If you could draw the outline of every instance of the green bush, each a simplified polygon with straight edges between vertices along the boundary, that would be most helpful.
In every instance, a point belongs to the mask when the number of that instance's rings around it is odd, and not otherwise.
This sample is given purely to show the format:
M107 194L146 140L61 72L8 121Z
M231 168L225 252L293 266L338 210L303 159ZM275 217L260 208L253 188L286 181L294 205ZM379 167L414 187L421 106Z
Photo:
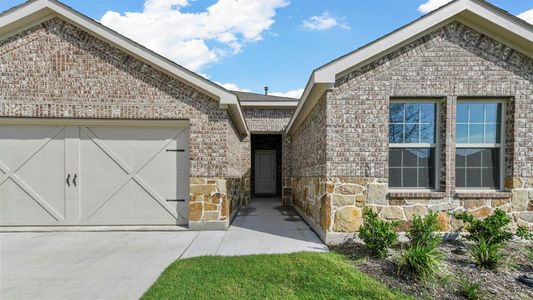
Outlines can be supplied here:
M456 219L463 220L466 224L465 229L469 234L466 239L476 242L483 238L486 241L491 240L491 243L498 244L504 244L513 238L513 234L504 227L511 223L511 219L502 209L496 209L494 213L482 220L478 220L472 215L466 212L454 215Z
M469 249L471 255L474 259L476 263L480 268L495 269L498 265L502 259L507 256L500 252L504 244L500 243L494 243L491 239L487 240L480 238L477 242L470 246Z
M398 242L398 236L394 229L399 225L399 221L394 221L388 222L380 219L378 215L368 208L365 208L363 215L363 226L360 227L359 232L359 236L364 242L371 255L381 258L386 257L390 248Z
M407 248L400 257L400 260L398 264L398 274L402 273L406 273L413 277L421 279L432 277L438 268L442 260L442 256L437 247L429 245L414 244Z
M408 248L401 255L398 265L398 273L407 273L414 277L422 279L427 278L432 276L438 268L442 260L442 256L438 249L442 239L436 232L441 230L437 215L434 211L424 217L416 216L413 220L412 226L406 234L410 241Z
M512 220L503 210L496 209L493 214L480 221L470 214L466 213L456 214L456 218L464 221L466 224L465 228L468 233L467 240L474 242L469 248L470 254L474 259L477 265L481 268L495 269L499 263L505 256L501 251L508 241L512 239L513 235L509 230L505 228Z
M441 243L442 239L436 232L441 230L441 227L438 221L438 216L436 212L431 212L424 217L415 216L413 220L412 225L406 235L409 239L412 246L417 245L423 247L429 247L436 248Z

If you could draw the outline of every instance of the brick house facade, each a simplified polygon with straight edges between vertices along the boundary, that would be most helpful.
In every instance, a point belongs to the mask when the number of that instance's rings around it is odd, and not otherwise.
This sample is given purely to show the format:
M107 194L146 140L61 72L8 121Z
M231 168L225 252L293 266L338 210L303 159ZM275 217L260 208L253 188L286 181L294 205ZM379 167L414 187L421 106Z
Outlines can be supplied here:
M186 121L188 133L187 161L188 165L186 210L188 227L192 229L225 229L240 207L247 204L256 193L254 150L276 150L276 188L270 196L280 197L284 205L292 205L326 243L336 243L354 237L362 222L362 211L366 207L378 212L383 219L401 221L400 232L409 227L414 216L436 211L444 231L453 233L462 226L449 212L468 211L481 218L500 207L513 217L513 225L533 226L533 31L531 26L483 2L476 0L458 0L366 46L315 70L300 100L259 94L229 91L162 58L52 0L37 0L0 16L0 77L5 84L0 85L0 127L15 119L20 123L31 119L48 120L108 120L145 122L160 121ZM456 116L465 100L488 101L497 100L502 111L501 120L484 126L495 125L502 127L499 149L501 167L493 166L502 176L497 188L468 190L458 187L457 150L465 144L458 141L458 128L465 125ZM419 103L435 103L433 127L435 138L430 144L434 186L427 189L392 188L391 150L398 146L391 139L391 105L398 102ZM27 7L43 4L45 14L30 12L16 21L3 22L11 14L22 14Z

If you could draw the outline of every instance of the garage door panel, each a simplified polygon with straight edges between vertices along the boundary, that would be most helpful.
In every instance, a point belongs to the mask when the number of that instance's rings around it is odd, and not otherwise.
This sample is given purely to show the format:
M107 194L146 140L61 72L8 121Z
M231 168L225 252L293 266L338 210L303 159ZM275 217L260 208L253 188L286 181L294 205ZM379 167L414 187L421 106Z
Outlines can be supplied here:
M27 160L44 146L49 143L51 139L64 139L64 127L46 126L41 127L29 126L3 126L0 132L0 161L10 168L11 172L17 170Z
M41 127L25 126L3 126L0 131L0 168L2 172L0 179L1 219L0 224L21 225L56 225L64 222L66 201L64 189L65 160L64 162L65 140L64 127L57 127L45 126Z
M59 218L57 219L43 207L10 178L9 177L0 187L0 219L2 225L58 225L62 224L63 219Z
M87 135L103 144L113 153L126 165L134 171L138 171L159 152L164 149L167 144L175 139L178 133L184 129L170 128L142 128L138 127L134 128L110 128L88 127L83 129Z
M38 195L59 214L64 218L66 209L65 184L65 164L64 153L65 147L64 138L64 134L59 134L47 143L43 148L38 151L28 160L20 168L16 173L19 178L34 192Z
M84 223L89 224L124 225L149 225L172 224L176 224L176 218L169 213L166 209L162 209L161 205L145 190L132 180L130 180L114 195L93 213L89 218L84 220Z

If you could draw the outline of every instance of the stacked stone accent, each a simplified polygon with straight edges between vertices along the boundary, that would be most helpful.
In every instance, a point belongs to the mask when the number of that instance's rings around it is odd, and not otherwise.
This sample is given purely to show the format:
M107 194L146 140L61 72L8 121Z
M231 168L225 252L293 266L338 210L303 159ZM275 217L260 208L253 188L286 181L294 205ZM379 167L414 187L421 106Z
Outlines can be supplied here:
M508 213L514 218L510 228L515 230L517 225L529 227L533 231L533 185L528 185L528 188L513 189L513 193L504 192L496 193L455 193L453 198L447 198L443 192L418 193L414 192L390 192L384 179L357 177L348 178L304 177L296 177L291 179L293 190L293 204L296 209L327 243L337 243L352 238L356 238L356 234L363 221L362 214L365 208L373 210L384 220L399 220L400 224L396 231L403 232L409 229L415 216L424 216L431 211L436 212L443 232L457 232L463 229L462 221L455 219L453 214L467 211L478 218L485 218L497 208Z
M189 227L194 230L199 229L226 229L238 210L242 205L246 205L249 201L249 177L231 178L227 179L219 178L190 178L189 213Z

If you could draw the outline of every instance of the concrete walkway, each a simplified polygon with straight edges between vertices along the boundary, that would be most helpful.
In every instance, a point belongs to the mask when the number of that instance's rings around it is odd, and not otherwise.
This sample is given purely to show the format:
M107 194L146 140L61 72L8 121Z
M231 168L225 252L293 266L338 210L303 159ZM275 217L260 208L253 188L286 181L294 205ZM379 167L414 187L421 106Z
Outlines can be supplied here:
M281 206L280 200L275 198L255 198L250 206L242 208L227 231L202 231L185 253L182 257L192 257L202 255L237 255L285 253L304 251L327 251L327 247L323 244L317 236L298 215L295 210L289 207Z
M296 214L292 209L280 207L278 199L258 199L249 207L241 209L232 226L226 231L129 232L54 232L32 233L0 233L0 299L138 299L151 285L168 265L176 259L205 255L237 255L267 253L283 253L299 251L328 251L318 238Z

